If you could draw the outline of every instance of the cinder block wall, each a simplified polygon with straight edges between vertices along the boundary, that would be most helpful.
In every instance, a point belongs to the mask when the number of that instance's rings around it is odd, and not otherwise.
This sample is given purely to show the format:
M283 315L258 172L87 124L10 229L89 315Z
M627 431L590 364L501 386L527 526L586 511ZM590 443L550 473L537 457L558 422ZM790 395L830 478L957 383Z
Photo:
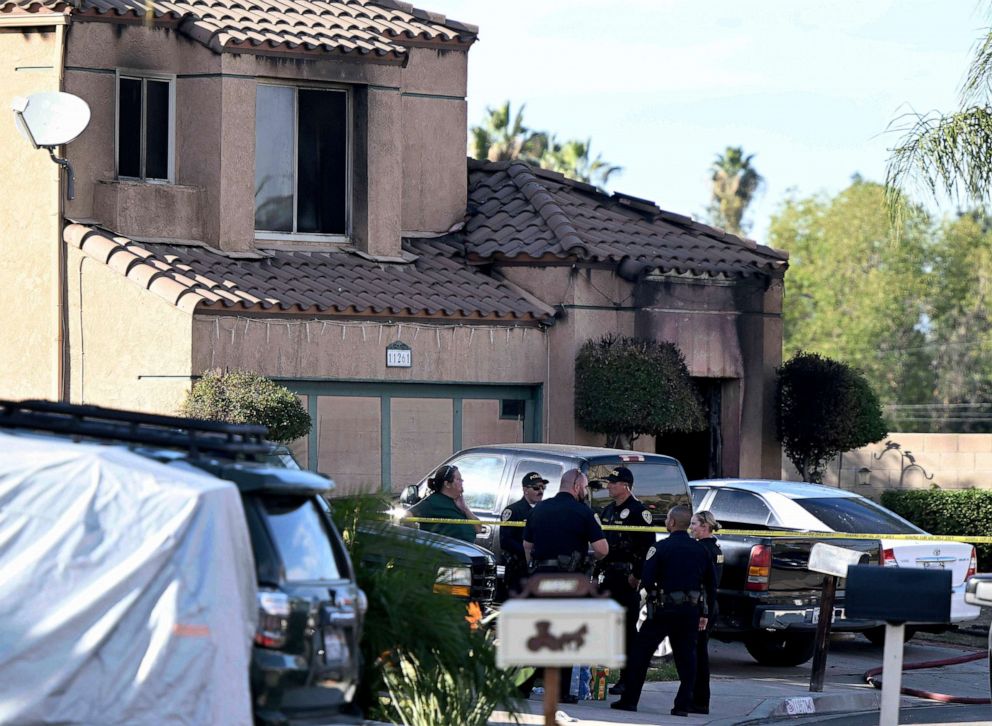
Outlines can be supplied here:
M884 441L846 453L832 460L824 477L824 485L840 486L877 500L882 492L888 489L912 489L927 488L934 484L944 489L975 488L992 489L992 434L949 434L891 433ZM799 475L788 459L783 455L782 479L799 481ZM919 467L914 466L896 450L885 451L886 440L900 444L901 451L911 453ZM863 466L871 470L869 486L862 486L857 483L857 473Z

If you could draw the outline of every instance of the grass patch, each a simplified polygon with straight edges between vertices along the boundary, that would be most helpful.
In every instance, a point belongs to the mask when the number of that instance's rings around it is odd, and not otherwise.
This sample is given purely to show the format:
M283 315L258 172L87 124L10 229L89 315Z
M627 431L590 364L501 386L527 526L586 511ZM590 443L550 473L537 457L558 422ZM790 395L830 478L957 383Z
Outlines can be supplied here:
M649 668L645 681L674 681L678 680L678 674L674 662L670 661L663 661L657 665Z

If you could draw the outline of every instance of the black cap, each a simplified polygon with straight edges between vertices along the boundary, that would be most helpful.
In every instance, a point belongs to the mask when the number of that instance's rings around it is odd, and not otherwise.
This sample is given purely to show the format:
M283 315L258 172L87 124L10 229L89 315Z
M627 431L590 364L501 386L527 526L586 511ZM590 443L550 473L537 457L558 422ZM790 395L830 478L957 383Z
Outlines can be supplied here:
M630 487L632 487L634 482L634 478L631 471L627 467L619 466L612 470L609 476L606 477L606 481L611 482L621 482L626 484Z
M548 480L543 478L538 472L529 472L522 478L522 487L531 487L540 484L548 484Z

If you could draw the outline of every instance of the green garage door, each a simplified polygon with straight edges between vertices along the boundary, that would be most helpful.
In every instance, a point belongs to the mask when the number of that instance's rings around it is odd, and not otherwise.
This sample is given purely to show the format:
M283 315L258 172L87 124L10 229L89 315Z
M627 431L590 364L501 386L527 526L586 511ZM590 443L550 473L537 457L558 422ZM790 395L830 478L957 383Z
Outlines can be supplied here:
M417 482L434 466L456 450L481 444L532 442L541 441L540 385L489 385L280 380L304 399L314 425L308 438L294 444L294 452L309 469L322 472L336 481L338 494L378 491L399 491L408 484Z

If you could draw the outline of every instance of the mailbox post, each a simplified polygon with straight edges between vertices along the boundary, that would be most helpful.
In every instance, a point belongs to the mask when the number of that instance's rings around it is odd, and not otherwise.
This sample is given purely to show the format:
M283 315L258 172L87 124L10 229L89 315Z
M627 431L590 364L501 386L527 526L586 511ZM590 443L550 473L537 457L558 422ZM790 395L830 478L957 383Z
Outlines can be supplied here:
M511 666L545 666L544 685L544 713L546 726L555 726L555 713L558 701L559 667L592 663L621 668L625 665L624 628L624 608L611 599L599 596L594 585L585 576L573 574L543 574L530 577L521 597L507 601L499 613L497 663L502 669Z
M810 692L822 692L833 616L833 609L838 578L846 577L848 566L867 563L867 553L823 543L815 543L811 549L808 565L808 570L825 574L816 633L815 648L809 688Z
M949 621L952 584L951 571L863 565L849 567L846 590L846 612L852 618L886 621L885 643L883 653L883 675L880 726L898 726L904 642L905 622L940 623Z

